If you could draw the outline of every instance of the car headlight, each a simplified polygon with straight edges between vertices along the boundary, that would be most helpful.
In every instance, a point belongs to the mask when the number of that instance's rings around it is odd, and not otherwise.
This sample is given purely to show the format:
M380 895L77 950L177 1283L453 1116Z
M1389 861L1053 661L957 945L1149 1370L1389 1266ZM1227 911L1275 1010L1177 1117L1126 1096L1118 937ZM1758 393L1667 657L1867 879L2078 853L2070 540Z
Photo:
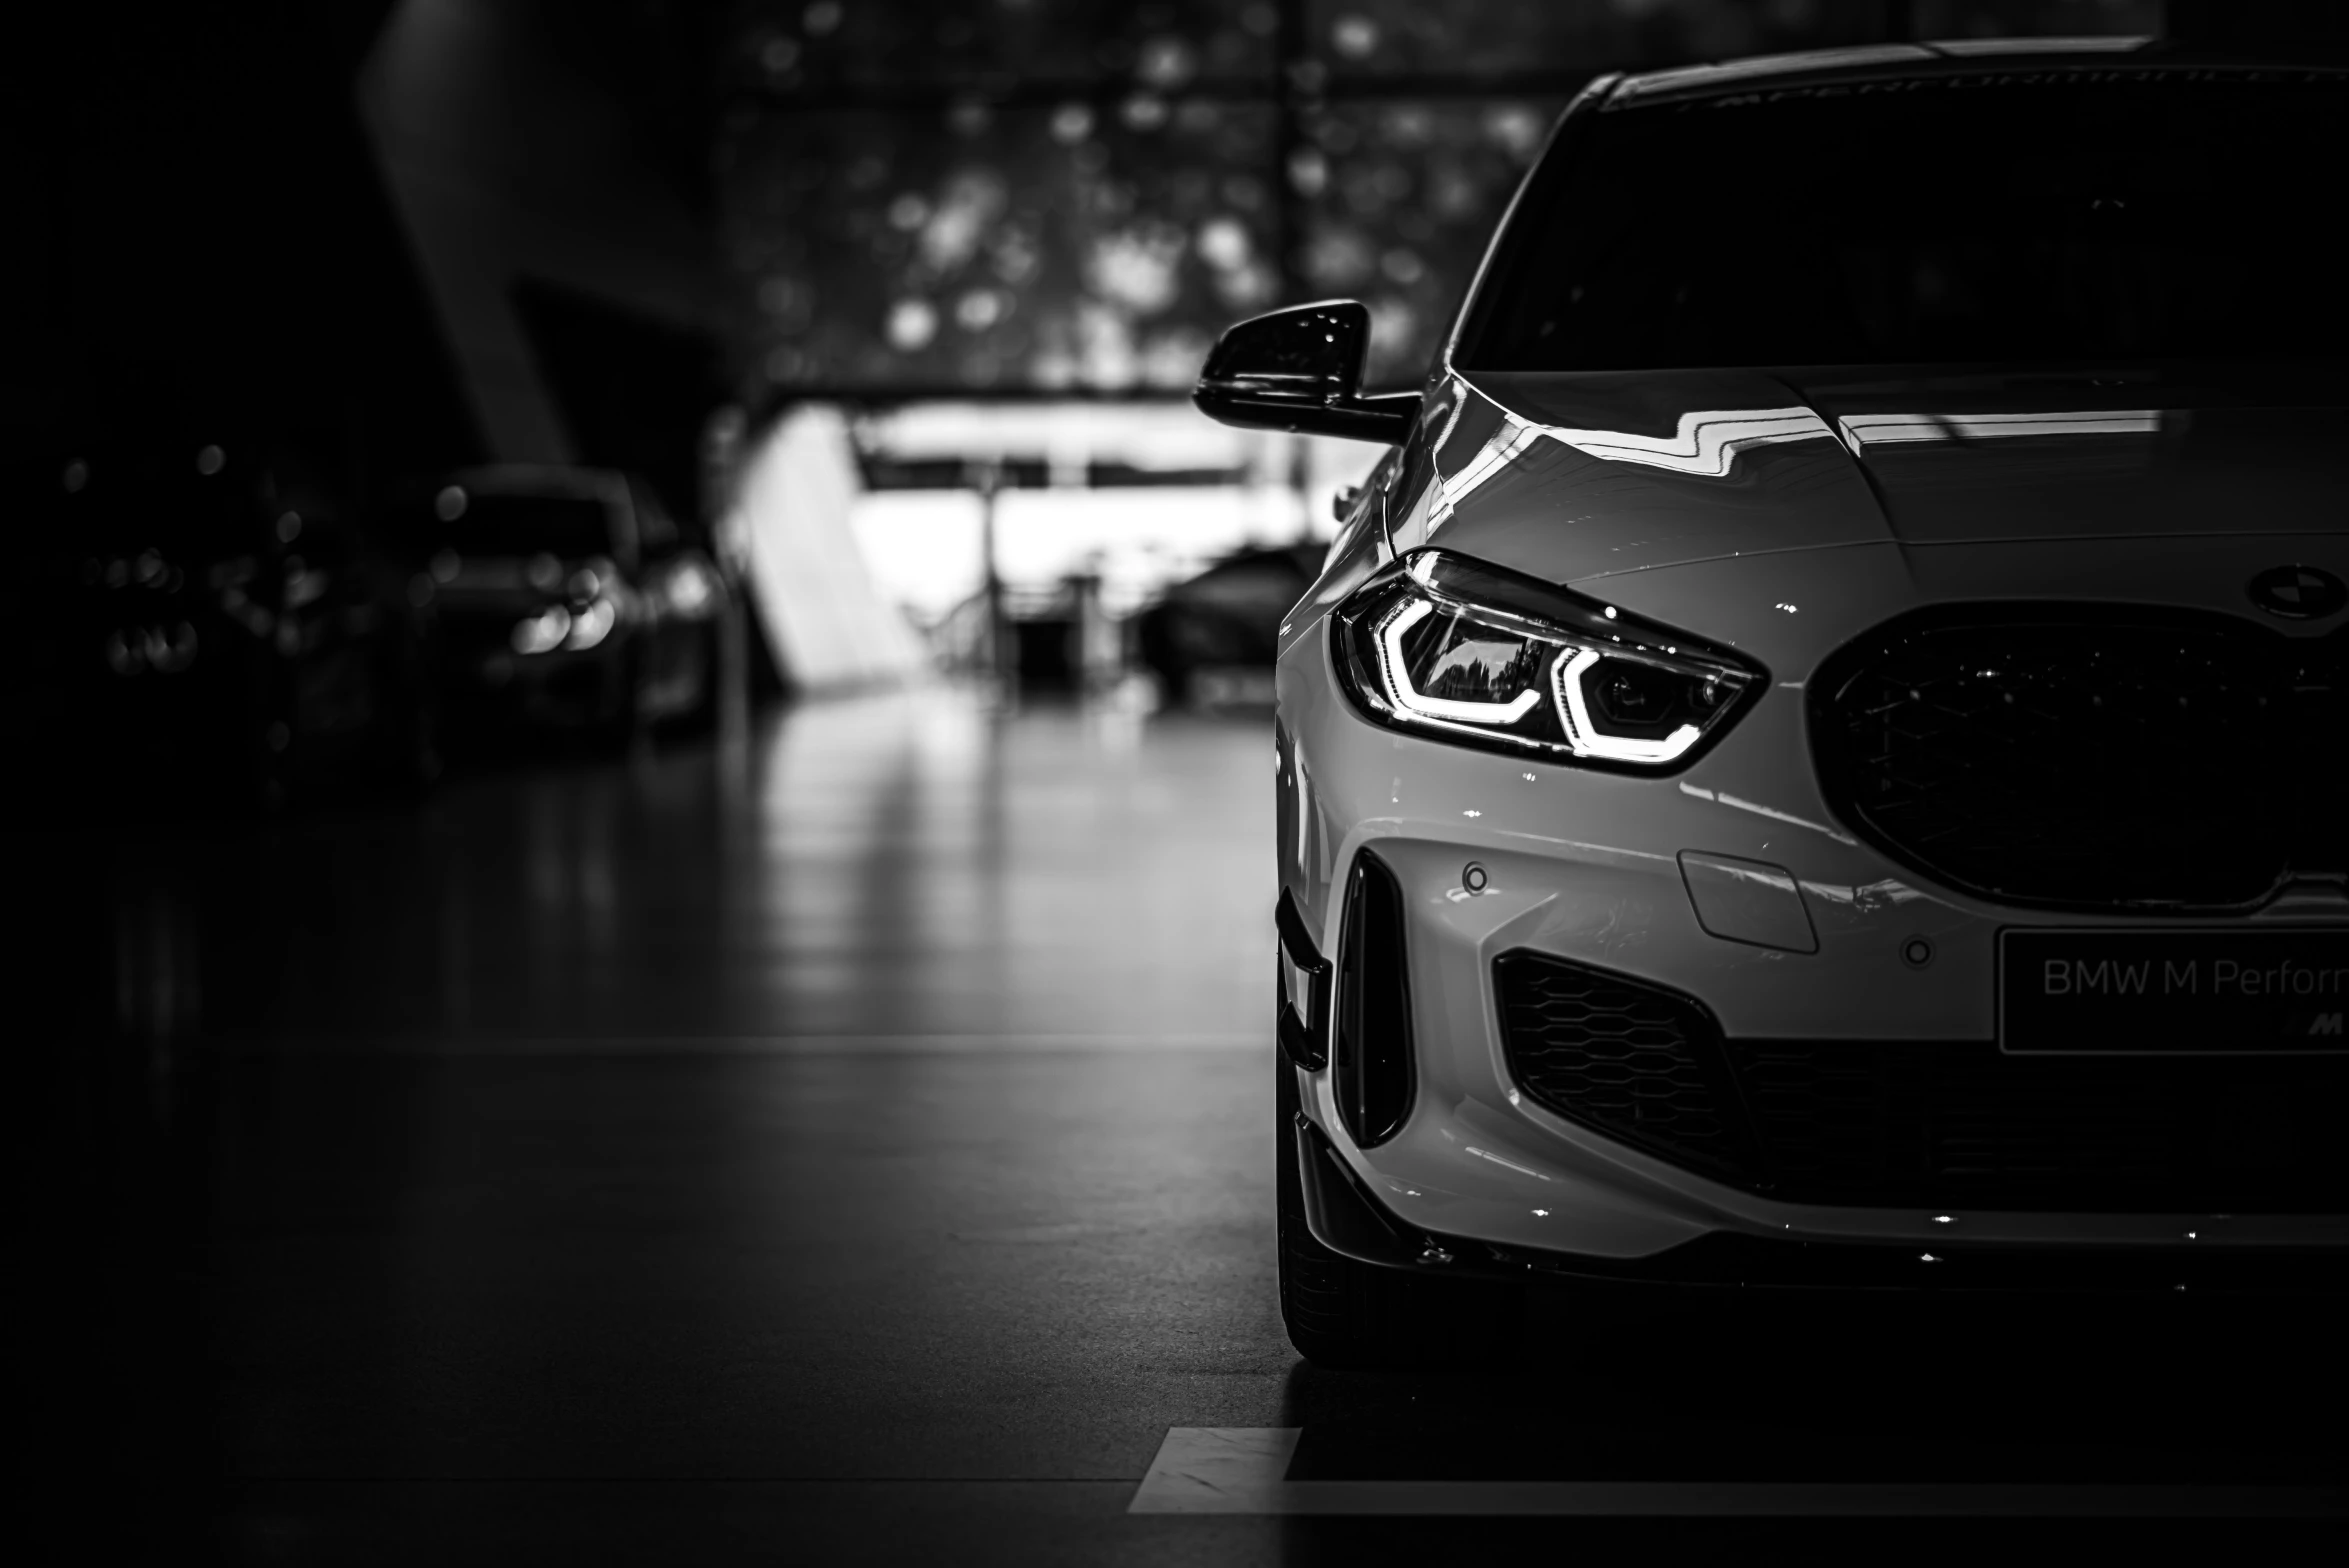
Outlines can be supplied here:
M617 606L609 597L598 597L577 610L572 618L569 633L563 644L567 650L580 651L599 645L610 633L617 621Z
M609 636L618 621L618 606L609 596L598 596L573 606L554 605L517 623L511 633L511 645L518 654L535 655L557 651L583 651L597 646Z
M509 636L514 652L527 656L548 652L560 646L572 630L571 612L565 606L555 605L517 623Z
M1367 716L1388 726L1516 754L1627 771L1668 771L1686 764L1763 690L1767 674L1746 660L1575 594L1431 548L1403 557L1365 583L1333 616L1334 654L1344 685Z

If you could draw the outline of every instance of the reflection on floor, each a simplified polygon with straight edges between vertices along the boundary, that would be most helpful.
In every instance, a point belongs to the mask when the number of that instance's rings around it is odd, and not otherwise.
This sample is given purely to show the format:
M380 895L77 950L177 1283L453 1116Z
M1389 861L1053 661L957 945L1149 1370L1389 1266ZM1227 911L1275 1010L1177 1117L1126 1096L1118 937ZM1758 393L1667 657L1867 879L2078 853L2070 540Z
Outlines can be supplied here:
M413 814L356 814L200 841L130 842L64 865L52 904L110 957L37 1056L43 1132L22 1148L40 1290L20 1295L17 1342L50 1350L26 1429L83 1434L70 1462L107 1465L135 1526L181 1561L207 1541L234 1561L1278 1562L1463 1548L1458 1523L1127 1513L1173 1428L1300 1429L1291 1478L1894 1479L2320 1481L2340 1474L2340 1425L2310 1443L2283 1423L2339 1369L2253 1339L2120 1338L2075 1320L2016 1331L1872 1319L1865 1334L1589 1316L1546 1328L1512 1376L1462 1380L1320 1375L1294 1363L1274 1306L1269 1159L1270 742L1265 722L1066 709L1004 713L949 692L801 707L740 744L464 779ZM1666 1538L1626 1521L1576 1523L1579 1547L1815 1556L1793 1522L1693 1521ZM1477 1550L1556 1551L1560 1522L1482 1521Z
M454 790L421 821L303 842L289 896L329 919L295 918L271 1028L376 1040L874 1036L1251 1036L1262 1033L1262 929L1271 897L1269 735L1264 724L1147 717L1128 709L996 712L951 691L808 705L769 727L748 754L639 758L635 767L530 775Z

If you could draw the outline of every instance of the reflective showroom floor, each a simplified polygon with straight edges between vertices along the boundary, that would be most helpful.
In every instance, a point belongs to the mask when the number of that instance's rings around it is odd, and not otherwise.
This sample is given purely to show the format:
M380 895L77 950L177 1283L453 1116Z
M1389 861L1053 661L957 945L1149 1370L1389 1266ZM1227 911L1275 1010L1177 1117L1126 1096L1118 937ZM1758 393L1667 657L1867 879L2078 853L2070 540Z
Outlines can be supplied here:
M128 1526L160 1559L346 1563L581 1561L1227 1563L1628 1549L1801 1562L1830 1549L1955 1560L2064 1532L2218 1551L2308 1523L2125 1519L2165 1485L2213 1515L2274 1513L2262 1488L2335 1484L2347 1450L2337 1334L2168 1314L2039 1310L1951 1317L1871 1307L1807 1319L1601 1312L1544 1326L1511 1377L1387 1378L1305 1370L1282 1338L1274 1297L1270 1100L1271 752L1267 718L1045 708L1008 713L941 691L801 706L727 742L650 746L623 760L517 765L452 779L423 807L346 808L261 831L133 837L49 865L56 919L103 932L102 959L49 982L94 987L91 1012L30 1044L40 1114L18 1145L35 1271L12 1311L38 1363L30 1425L113 1480L112 1500L51 1507L79 1535ZM1621 1518L1310 1517L1279 1514L1278 1486L1225 1512L1131 1512L1172 1431L1228 1429L1287 1454L1287 1481L1673 1483Z

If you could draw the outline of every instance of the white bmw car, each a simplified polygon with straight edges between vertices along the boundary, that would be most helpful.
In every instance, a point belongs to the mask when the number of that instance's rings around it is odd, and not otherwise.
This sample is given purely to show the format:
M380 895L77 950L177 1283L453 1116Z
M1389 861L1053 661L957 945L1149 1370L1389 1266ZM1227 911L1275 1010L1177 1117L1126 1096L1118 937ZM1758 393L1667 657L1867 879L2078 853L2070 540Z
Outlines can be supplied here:
M2324 183L2349 140L2349 70L2093 41L1865 48L1597 81L1568 108L1505 218L1422 392L1361 391L1369 312L1349 301L1294 308L1233 327L1207 362L1195 401L1220 420L1390 442L1281 639L1277 678L1282 1303L1295 1345L1326 1364L1386 1363L1471 1332L1535 1281L1941 1290L2330 1288L2349 1240L2349 311Z

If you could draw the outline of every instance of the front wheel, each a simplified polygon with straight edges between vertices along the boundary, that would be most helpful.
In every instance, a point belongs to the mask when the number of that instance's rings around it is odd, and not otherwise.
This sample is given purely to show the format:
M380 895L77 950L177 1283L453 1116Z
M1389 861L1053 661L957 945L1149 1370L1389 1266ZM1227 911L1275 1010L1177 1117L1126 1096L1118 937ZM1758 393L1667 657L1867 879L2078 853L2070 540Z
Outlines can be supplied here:
M1355 1370L1455 1369L1483 1364L1514 1346L1522 1311L1521 1290L1503 1283L1451 1278L1365 1263L1328 1249L1313 1236L1306 1220L1299 1156L1297 1068L1276 1051L1277 1246L1281 1312L1292 1345L1305 1359L1319 1367Z

